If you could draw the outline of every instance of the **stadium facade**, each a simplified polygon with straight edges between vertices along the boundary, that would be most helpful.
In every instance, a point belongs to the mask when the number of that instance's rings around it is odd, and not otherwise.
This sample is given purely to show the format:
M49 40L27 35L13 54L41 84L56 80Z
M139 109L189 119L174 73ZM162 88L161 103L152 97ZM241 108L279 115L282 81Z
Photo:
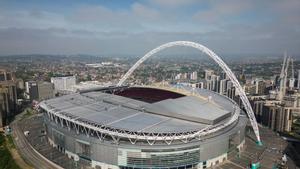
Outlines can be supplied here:
M248 120L245 114L234 101L226 97L204 89L196 89L182 86L170 87L139 87L122 86L118 87L111 87L90 91L84 91L40 102L40 110L44 115L44 119L50 144L66 154L75 161L84 161L90 163L92 167L104 169L128 168L207 168L226 161L228 153L232 151L240 151L245 142L245 127Z

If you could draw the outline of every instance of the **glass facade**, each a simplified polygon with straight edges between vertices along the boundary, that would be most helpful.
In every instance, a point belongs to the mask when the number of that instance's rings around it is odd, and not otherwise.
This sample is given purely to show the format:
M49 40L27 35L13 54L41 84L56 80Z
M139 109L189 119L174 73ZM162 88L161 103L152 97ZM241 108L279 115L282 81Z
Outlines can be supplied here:
M191 151L182 152L174 153L147 153L142 155L143 152L133 152L135 153L129 152L127 154L127 167L142 168L175 168L179 167L190 168L195 165L199 163L200 155L200 151L198 150L195 150Z
M0 71L0 81L5 81L5 77L4 73L1 73Z
M91 160L91 149L89 144L86 144L82 142L77 141L76 144L76 154L81 158L87 160Z
M52 132L53 136L53 140L56 145L57 145L57 149L62 152L66 151L65 150L65 136L61 133L53 129Z

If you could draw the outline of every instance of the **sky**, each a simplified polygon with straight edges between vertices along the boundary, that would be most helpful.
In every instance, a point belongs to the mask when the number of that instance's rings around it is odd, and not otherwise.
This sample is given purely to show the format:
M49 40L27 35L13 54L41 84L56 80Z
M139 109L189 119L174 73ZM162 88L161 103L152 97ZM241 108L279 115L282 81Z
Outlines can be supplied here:
M141 55L162 44L171 41L184 40L197 42L202 44L219 54L241 54L246 57L254 54L267 55L271 54L280 55L286 51L292 55L300 55L300 0L142 0L70 0L53 0L49 1L33 0L1 0L0 5L0 55L29 54L66 54L119 55ZM191 52L194 50L184 50L184 52Z

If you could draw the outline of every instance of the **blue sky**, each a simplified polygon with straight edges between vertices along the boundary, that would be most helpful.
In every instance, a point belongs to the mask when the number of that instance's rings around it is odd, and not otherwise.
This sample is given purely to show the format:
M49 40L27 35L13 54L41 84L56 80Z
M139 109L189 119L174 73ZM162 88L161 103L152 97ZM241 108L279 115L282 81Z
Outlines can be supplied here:
M195 41L205 45L220 54L243 54L247 55L254 54L274 54L279 55L286 51L291 54L300 55L300 0L212 0L208 1L200 0L146 0L142 1L126 0L119 1L113 0L88 0L84 1L64 0L41 1L37 0L18 1L14 0L2 0L0 4L0 55L37 53L44 54L76 54L81 53L98 55L131 54L141 55L159 45L170 41L181 40Z

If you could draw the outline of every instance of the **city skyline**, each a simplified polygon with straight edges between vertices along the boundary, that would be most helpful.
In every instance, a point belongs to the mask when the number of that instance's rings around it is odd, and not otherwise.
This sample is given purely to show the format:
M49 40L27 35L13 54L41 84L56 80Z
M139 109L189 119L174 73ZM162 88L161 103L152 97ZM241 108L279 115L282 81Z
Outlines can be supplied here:
M300 0L251 0L246 1L230 0L143 0L110 1L104 0L66 0L38 1L2 0L0 6L0 168L14 169L29 168L55 168L76 169L80 168L109 169L202 169L211 168L230 169L249 168L253 169L266 168L274 168L283 169L300 167Z
M296 0L280 1L239 1L233 0L225 1L196 1L192 0L184 1L177 0L173 1L124 1L120 2L112 1L55 1L47 2L29 1L25 2L15 1L0 1L0 55L23 54L78 54L78 53L99 55L104 54L142 54L155 47L169 41L182 40L188 40L198 42L209 47L221 55L228 54L280 54L286 51L293 55L299 55L300 24L299 20L300 12L300 2ZM186 49L183 53L194 53L194 50ZM175 49L173 53L180 51Z

